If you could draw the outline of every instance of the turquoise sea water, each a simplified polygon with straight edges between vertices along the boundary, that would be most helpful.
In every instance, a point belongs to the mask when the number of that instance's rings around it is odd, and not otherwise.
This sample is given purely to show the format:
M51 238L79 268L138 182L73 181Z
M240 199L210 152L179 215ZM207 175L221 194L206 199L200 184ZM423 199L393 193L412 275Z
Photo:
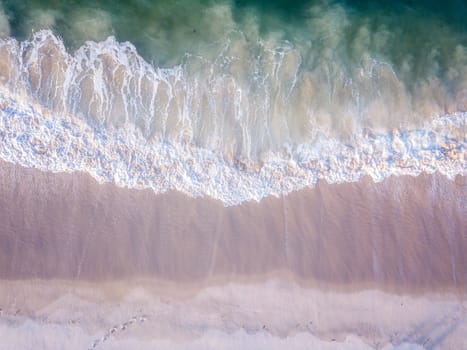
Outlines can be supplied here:
M437 1L400 0L396 1L344 0L256 1L247 0L227 1L223 0L131 1L72 1L2 0L1 4L9 34L21 40L29 38L33 32L47 28L60 36L71 51L79 48L87 40L101 41L112 35L119 41L130 41L145 59L159 67L171 67L184 61L188 55L200 55L210 59L217 57L225 42L239 33L243 35L251 55L258 54L257 42L262 41L274 42L270 45L280 46L287 42L299 51L301 56L301 67L312 70L323 64L330 64L351 75L352 70L365 64L365 60L369 57L389 64L411 92L421 80L436 78L443 82L448 93L454 95L460 90L459 81L464 78L461 71L467 64L467 3L461 0ZM248 61L249 56L239 58Z
M404 62L408 61L417 66L410 74L409 79L425 77L437 66L436 74L445 76L452 59L452 54L458 45L467 46L467 3L461 0L435 1L372 1L368 0L340 1L311 0L291 1L280 0L270 1L181 0L173 1L71 1L3 0L3 9L8 19L11 35L23 40L39 29L50 28L63 38L68 47L75 49L82 45L85 40L102 40L112 34L120 41L130 41L146 59L165 66L179 63L185 54L206 50L206 46L219 44L233 30L241 30L252 40L271 37L290 41L299 46L311 45L314 53L328 49L333 50L334 58L350 66L358 65L364 54L388 60L398 72L403 70Z

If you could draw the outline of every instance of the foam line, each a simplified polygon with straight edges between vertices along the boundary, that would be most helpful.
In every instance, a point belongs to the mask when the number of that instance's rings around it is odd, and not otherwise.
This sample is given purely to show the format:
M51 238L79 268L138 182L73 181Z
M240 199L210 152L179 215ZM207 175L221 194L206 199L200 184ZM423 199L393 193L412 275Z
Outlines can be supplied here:
M368 132L355 135L352 144L321 135L317 143L303 143L282 152L270 152L261 162L227 158L219 151L198 147L189 142L172 142L165 140L148 140L134 124L128 123L123 127L94 128L81 119L53 114L42 106L20 101L2 92L0 96L0 157L6 161L47 171L60 172L85 171L101 182L113 182L119 186L131 188L152 188L157 194L176 189L193 197L208 196L220 200L226 205L235 205L248 200L259 200L270 195L279 196L305 187L312 186L321 178L331 183L355 181L368 174L376 181L380 181L392 175L417 175L423 172L430 173L439 172L452 179L457 175L467 175L466 150L466 113L458 113L438 118L418 129L382 133Z

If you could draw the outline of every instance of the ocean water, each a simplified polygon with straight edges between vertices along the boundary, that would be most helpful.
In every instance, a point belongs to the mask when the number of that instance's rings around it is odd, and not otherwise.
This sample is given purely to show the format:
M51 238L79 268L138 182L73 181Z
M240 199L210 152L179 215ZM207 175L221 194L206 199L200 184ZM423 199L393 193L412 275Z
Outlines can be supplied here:
M459 174L466 174L467 71L467 5L462 1L396 1L386 2L358 1L247 1L71 1L4 1L0 2L0 115L0 157L9 161L50 171L86 171L100 181L110 181L126 187L153 188L157 193L173 189L195 196L212 196L228 205L285 193L315 184L320 178L331 182L355 181L366 174L378 181L392 175L440 172L452 178Z

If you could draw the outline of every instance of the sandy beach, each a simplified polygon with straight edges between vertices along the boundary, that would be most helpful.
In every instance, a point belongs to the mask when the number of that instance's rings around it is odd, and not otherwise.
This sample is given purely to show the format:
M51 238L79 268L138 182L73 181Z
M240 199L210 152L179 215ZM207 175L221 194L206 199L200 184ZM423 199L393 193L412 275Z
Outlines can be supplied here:
M232 282L200 287L195 290L184 284L168 284L153 280L122 280L118 282L92 283L51 280L2 281L0 288L0 305L2 312L0 319L0 336L4 345L13 349L208 349L311 349L418 349L463 349L466 345L465 334L467 330L466 310L467 304L465 297L448 293L426 293L419 295L386 293L373 289L345 292L303 287L279 277L272 277L266 281Z
M329 185L322 181L314 188L294 192L282 198L271 197L259 202L250 202L230 208L208 198L190 198L178 193L156 195L149 190L129 190L109 184L99 184L85 173L54 174L1 162L0 179L0 278L13 280L34 278L97 281L134 278L153 278L171 281L197 282L238 277L255 277L283 271L308 284L339 286L369 286L392 291L440 290L465 291L467 287L467 222L467 179L459 176L453 182L440 175L421 175L417 177L392 177L378 184L364 178L361 182Z
M314 188L294 192L287 196L229 207L208 198L191 198L175 192L158 195L149 190L130 190L110 184L99 184L86 173L50 173L2 162L0 169L0 335L7 347L29 349L41 338L39 349L63 348L76 349L195 349L238 348L271 349L277 348L306 349L307 344L321 349L460 349L466 346L464 334L467 330L467 246L466 217L467 179L458 175L454 182L440 175L421 175L417 177L392 177L379 184L365 178L361 182L330 185L322 181Z

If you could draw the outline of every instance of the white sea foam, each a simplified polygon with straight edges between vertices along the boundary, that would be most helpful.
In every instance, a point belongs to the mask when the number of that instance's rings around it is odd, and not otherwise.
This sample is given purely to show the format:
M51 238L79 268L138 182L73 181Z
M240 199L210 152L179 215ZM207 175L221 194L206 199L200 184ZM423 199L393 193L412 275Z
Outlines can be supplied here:
M370 60L366 68L359 68L354 77L344 77L340 71L327 78L335 80L325 85L322 68L312 71L301 68L301 53L288 43L262 42L257 47L260 58L255 58L242 33L234 32L213 61L200 57L188 57L185 64L166 69L156 68L144 61L130 43L117 43L113 37L99 43L88 42L73 55L69 55L60 40L50 31L39 31L31 40L20 43L13 39L0 40L0 157L8 161L49 171L85 171L101 182L113 182L120 186L135 188L151 188L157 193L175 189L192 196L209 196L231 205L272 195L277 196L315 184L320 178L332 183L355 181L367 174L378 182L391 175L417 175L423 172L440 172L452 179L458 174L466 175L466 112L455 112L436 117L441 111L424 103L421 110L416 98L408 94L403 84L387 64ZM439 84L433 83L433 91L443 95ZM424 100L430 100L429 93L420 93ZM316 91L322 82L324 92ZM420 117L422 110L426 112L426 117Z
M91 127L83 120L52 114L41 106L23 103L2 92L0 96L0 157L5 160L26 166L54 172L86 171L100 182L113 182L120 186L135 188L151 188L157 193L173 190L181 191L192 196L209 196L220 200L227 205L235 205L247 200L259 200L268 195L281 195L315 184L319 178L332 183L355 181L367 174L378 182L391 175L417 175L423 172L432 173L438 171L452 179L458 174L465 175L467 171L465 134L467 114L461 113L439 118L419 129L386 133L371 133L356 135L353 144L347 144L339 140L318 135L314 143L303 143L285 152L271 153L260 162L226 159L221 152L194 146L188 142L148 141L131 122L124 127L100 129Z

